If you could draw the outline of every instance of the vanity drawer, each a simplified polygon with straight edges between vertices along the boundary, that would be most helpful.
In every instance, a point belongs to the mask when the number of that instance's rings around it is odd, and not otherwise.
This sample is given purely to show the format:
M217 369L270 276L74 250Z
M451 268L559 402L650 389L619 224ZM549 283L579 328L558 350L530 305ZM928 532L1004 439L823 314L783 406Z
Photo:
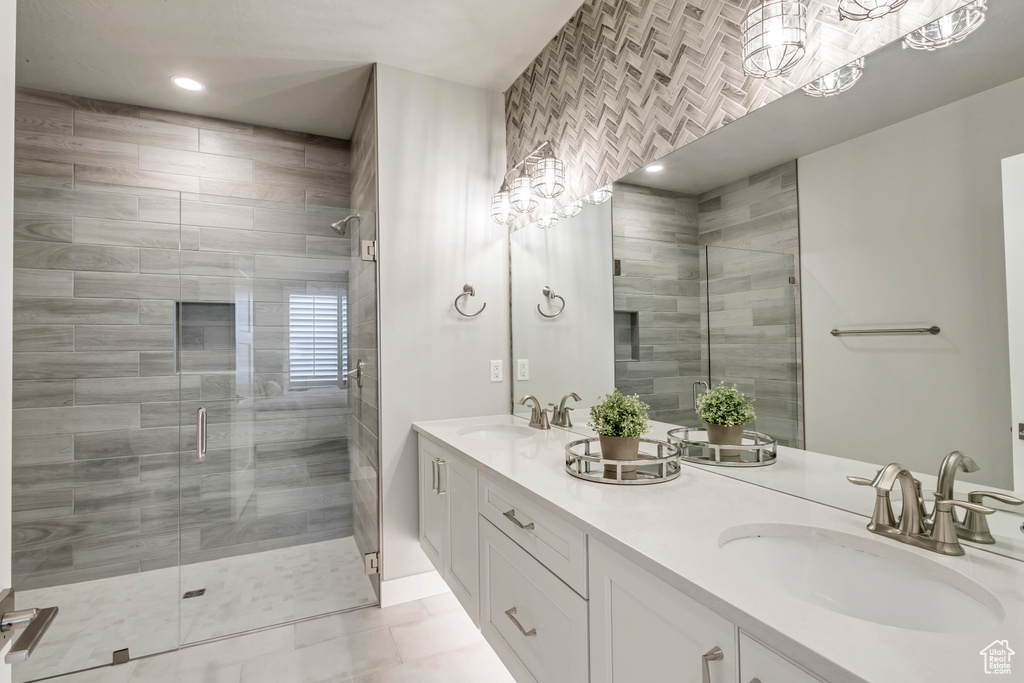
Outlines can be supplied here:
M482 593L481 631L517 681L544 683L585 683L589 680L587 603L536 560L487 521L481 519L480 532L483 588Z
M751 638L740 630L739 642L741 683L757 680L761 683L822 683L821 679L810 674L772 650Z
M536 505L525 500L523 496L485 476L481 476L479 490L479 510L482 515L581 595L587 597L586 533L575 527Z

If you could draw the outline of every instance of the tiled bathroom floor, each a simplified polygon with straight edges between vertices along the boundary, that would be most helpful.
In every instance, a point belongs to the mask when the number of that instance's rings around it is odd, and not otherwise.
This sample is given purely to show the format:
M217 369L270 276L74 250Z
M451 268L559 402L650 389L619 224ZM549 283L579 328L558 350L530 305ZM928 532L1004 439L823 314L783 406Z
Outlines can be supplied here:
M14 680L18 683L111 663L112 651L127 647L133 659L178 648L179 639L179 607L181 611L180 643L189 644L375 603L376 598L352 537L182 566L178 567L17 593L18 608L58 605L59 614L31 659L14 667ZM182 592L205 587L205 596L181 600Z
M383 609L371 607L190 647L171 653L52 679L53 683L279 683L512 683L512 678L451 594L447 594Z

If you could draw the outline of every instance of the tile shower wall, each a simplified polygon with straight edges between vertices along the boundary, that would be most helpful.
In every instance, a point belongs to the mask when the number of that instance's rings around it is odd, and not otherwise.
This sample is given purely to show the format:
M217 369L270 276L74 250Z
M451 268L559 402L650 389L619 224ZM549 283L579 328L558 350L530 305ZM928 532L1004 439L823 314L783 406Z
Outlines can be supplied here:
M354 536L359 551L364 554L380 550L379 513L378 370L376 262L362 261L360 254L352 254L349 308L349 320L353 331L350 357L364 360L366 364L363 388L349 385L353 419L350 443L352 458ZM353 133L352 147L353 167L353 206L377 213L377 144L376 75L375 70L370 77ZM360 224L360 239L376 239L376 223L371 219ZM370 576L375 590L380 593L380 574Z
M181 529L181 562L192 562L352 535L352 484L347 448L349 400L343 389L297 392L288 383L287 304L289 292L346 294L350 246L325 228L349 202L350 151L346 141L23 89L17 94L14 329L14 571L21 587L37 587L132 573L177 564ZM214 319L189 331L188 342L210 365L180 379L175 374L174 339L175 300L228 302L247 290L254 324L235 348L248 344L255 373L242 389L231 374L219 374L230 342ZM205 463L194 462L195 428L179 429L179 408L186 424L200 403L210 409L210 455ZM239 447L238 431L252 436Z
M509 167L546 139L553 143L555 154L566 161L566 194L559 200L574 199L585 195L831 71L865 55L963 4L963 0L922 0L908 4L901 11L873 21L840 21L834 0L806 1L808 24L807 56L785 77L761 80L744 76L741 64L740 22L755 0L588 0L505 93L507 154ZM554 210L556 203L542 205L536 216Z
M616 347L627 345L633 334L637 336L638 359L615 361L615 384L623 393L638 394L651 408L652 419L677 424L696 425L696 416L692 408L692 384L701 378L701 331L700 262L698 254L698 214L696 197L618 183L613 187L613 252L621 273L613 278L616 316ZM636 330L631 330L623 313L635 313Z
M730 248L709 250L706 270L710 317L702 311L702 323L710 333L710 347L702 347L703 367L710 366L712 381L734 383L756 399L757 421L753 427L770 434L786 445L802 447L802 418L801 347L799 287L789 281L799 273L799 229L796 164L795 160L699 195L698 241L701 246Z

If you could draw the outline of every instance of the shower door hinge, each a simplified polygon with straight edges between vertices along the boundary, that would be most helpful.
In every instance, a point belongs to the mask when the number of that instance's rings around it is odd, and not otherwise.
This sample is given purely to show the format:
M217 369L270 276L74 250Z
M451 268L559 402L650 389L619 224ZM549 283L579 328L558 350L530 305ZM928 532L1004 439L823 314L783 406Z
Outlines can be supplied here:
M365 570L367 575L379 574L379 552L364 554Z
M377 241L363 240L361 244L361 256L363 261L377 261Z

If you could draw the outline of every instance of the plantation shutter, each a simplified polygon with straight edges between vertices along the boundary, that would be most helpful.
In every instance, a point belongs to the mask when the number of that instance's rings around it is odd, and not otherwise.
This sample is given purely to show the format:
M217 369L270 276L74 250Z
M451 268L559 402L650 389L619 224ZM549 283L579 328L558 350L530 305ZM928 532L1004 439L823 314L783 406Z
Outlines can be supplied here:
M347 313L343 297L339 307L339 297L332 295L291 294L289 301L289 374L291 383L305 386L322 385L337 385L339 378L339 357L347 359L347 341L345 331L347 324Z

